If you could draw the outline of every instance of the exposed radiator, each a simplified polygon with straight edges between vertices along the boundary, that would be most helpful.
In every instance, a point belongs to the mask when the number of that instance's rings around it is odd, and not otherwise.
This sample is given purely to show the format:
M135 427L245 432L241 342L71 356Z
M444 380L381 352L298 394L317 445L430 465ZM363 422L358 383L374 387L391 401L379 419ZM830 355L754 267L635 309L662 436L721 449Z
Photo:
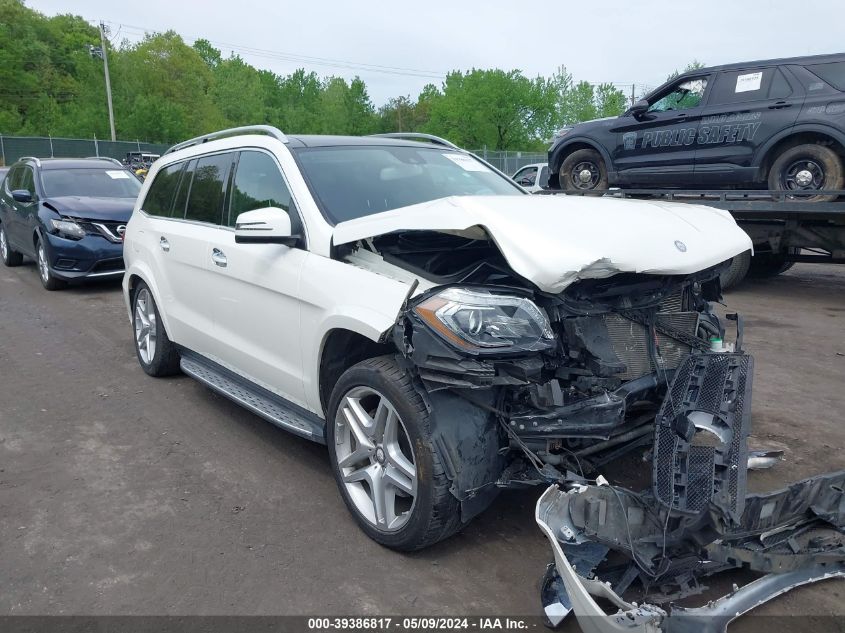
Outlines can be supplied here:
M652 361L649 352L648 338L649 334L646 327L617 314L609 314L604 317L609 337L616 355L627 367L626 371L618 376L624 380L634 379L658 370ZM659 332L657 338L665 369L675 369L690 352L690 347ZM694 335L698 330L699 312L659 312L656 316L659 324Z

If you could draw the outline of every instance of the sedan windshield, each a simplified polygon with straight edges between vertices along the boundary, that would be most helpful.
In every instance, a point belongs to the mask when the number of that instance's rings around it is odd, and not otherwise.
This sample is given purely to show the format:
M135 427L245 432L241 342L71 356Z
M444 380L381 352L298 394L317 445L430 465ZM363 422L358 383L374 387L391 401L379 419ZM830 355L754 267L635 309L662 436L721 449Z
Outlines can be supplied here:
M295 153L314 196L331 222L337 223L406 206L451 196L484 195L524 195L523 191L511 181L495 172L473 156L449 149L400 146L342 146L336 147L294 148Z
M136 198L142 185L137 178L124 169L78 168L74 169L66 169L42 170L41 177L46 197L78 196L83 197L122 198Z

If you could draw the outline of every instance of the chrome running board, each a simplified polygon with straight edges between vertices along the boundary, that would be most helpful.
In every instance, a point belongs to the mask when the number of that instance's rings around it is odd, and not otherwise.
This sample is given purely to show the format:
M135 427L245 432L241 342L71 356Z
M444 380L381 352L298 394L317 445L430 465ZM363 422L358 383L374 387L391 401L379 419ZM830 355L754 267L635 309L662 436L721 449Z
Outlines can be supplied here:
M316 442L325 444L325 423L317 416L252 383L248 380L222 367L211 361L184 349L180 362L181 369L186 374L266 420L288 431Z

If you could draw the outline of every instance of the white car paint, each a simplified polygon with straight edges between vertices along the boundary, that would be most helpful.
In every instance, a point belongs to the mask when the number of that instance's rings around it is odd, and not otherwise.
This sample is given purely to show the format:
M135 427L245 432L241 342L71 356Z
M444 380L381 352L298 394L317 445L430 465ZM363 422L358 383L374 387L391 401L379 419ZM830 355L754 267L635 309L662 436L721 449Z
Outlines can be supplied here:
M524 166L514 173L511 178L526 190L533 193L548 189L542 185L548 183L548 165L545 163L534 163ZM531 177L531 183L525 182L520 182L529 172L536 169L533 179Z
M140 278L150 287L166 329L174 343L188 347L257 384L323 418L319 379L320 359L327 336L334 328L347 329L377 342L392 326L415 281L417 295L434 284L362 251L343 261L329 257L332 247L397 230L432 230L492 236L514 270L543 290L558 292L580 277L605 277L622 271L679 274L693 272L718 263L750 248L750 241L726 213L698 206L621 200L528 196L447 198L366 217L332 226L322 215L288 147L279 139L261 135L241 135L209 141L162 156L151 168L126 231L124 294L131 321L130 278ZM245 149L262 151L274 157L301 217L308 250L277 244L236 244L233 229L180 219L153 217L141 207L158 172L175 162L202 155ZM211 260L214 249L224 252L229 263L222 269ZM674 242L683 241L686 251L680 252ZM162 237L170 248L162 248Z
M334 244L344 244L400 230L430 230L470 234L481 230L495 242L513 269L544 291L558 293L578 279L607 277L622 272L662 274L689 274L715 265L751 248L751 240L727 212L707 207L677 203L561 196L481 196L452 197L384 212L338 224L334 230Z

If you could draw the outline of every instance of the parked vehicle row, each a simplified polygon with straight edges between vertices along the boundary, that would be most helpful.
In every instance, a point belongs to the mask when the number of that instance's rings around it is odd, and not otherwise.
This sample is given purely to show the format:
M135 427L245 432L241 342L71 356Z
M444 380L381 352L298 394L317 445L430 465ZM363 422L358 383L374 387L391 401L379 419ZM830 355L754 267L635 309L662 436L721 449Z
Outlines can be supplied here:
M118 162L110 159L50 159L24 158L11 167L0 188L0 251L5 266L19 266L26 255L36 261L41 282L47 290L56 290L75 280L119 277L123 275L123 235L140 189L140 182Z

